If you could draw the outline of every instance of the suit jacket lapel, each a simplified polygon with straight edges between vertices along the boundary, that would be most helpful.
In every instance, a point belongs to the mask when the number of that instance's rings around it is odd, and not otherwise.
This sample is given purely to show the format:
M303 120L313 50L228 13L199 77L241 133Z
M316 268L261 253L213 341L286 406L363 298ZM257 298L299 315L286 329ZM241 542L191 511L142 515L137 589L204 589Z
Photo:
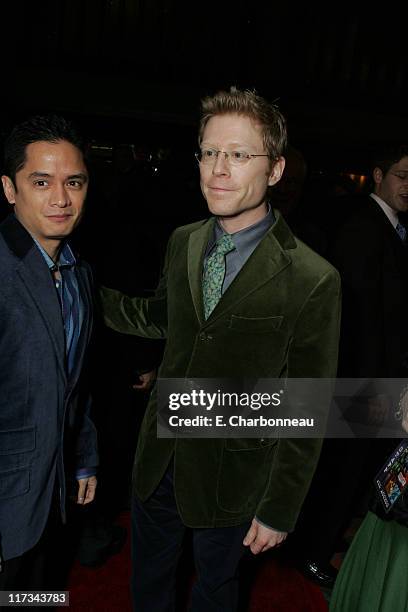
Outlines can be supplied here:
M20 223L13 213L0 225L0 231L9 248L17 258L16 271L38 310L53 343L59 367L66 382L66 371L65 337L60 302L48 268L40 251L36 248L30 235ZM83 264L79 263L76 268L79 288L84 310L84 316L77 348L74 371L71 376L71 387L75 383L78 377L83 358L84 350L88 343L91 327L91 321L90 317L92 300L90 283L87 272Z
M74 368L72 372L70 381L73 387L79 376L83 362L84 352L88 344L92 323L91 319L92 307L92 300L90 284L88 278L85 268L79 262L76 267L78 286L84 314L76 351Z
M280 217L266 234L226 291L208 319L207 323L212 323L260 287L269 281L291 263L291 258L283 247L294 248L296 244L290 231Z
M191 293L193 302L197 317L201 324L205 323L202 290L202 278L203 264L206 248L213 231L215 219L211 218L198 229L190 234L188 246L188 275Z
M226 291L206 322L204 315L202 288L202 277L203 263L207 244L213 230L215 219L211 219L190 235L188 249L188 273L191 292L196 314L201 325L210 324L254 291L267 282L291 263L291 259L286 249L296 248L296 243L290 230L279 213L275 212L277 219Z
M397 232L384 212L378 204L369 196L369 210L371 214L371 217L375 223L383 228L383 232L384 240L392 247L395 260L395 264L398 268L402 276L406 278L406 269L408 257L408 252L407 243L402 241Z
M65 364L65 341L61 309L57 294L48 268L41 254L37 248L33 247L30 251L18 265L17 272L36 306L45 324L54 346L59 366L64 377L66 377Z

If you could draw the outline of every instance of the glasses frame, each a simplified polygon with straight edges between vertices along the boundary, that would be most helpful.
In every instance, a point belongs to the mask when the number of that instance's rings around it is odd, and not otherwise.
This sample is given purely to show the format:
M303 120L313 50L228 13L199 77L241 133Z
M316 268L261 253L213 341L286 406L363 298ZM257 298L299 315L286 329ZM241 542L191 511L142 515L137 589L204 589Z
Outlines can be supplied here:
M230 164L238 166L244 164L244 165L253 158L260 157L272 157L268 154L245 154L244 156L245 162L231 162L230 157L232 152L222 151L224 150L206 149L212 151L216 154L214 162L207 162L209 164L212 163L216 163L217 160L220 153L223 153L225 157L225 161L226 161ZM199 159L202 154L202 151L196 151L195 156L199 164L202 163L206 166L206 162L202 162L203 161Z

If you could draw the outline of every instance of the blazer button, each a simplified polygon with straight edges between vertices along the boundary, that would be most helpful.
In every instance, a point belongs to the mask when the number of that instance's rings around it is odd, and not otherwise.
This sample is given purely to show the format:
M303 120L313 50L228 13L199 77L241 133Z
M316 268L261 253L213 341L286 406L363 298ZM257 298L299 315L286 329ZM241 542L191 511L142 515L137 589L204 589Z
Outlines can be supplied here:
M204 333L206 332L201 332L199 335L199 339L203 341L208 341L213 339L213 336L209 334Z

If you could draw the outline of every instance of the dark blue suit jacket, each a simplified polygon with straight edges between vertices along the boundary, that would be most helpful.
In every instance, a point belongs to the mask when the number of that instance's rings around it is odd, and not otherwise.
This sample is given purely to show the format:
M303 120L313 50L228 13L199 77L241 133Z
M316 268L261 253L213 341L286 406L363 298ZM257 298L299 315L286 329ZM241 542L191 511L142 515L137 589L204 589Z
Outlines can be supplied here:
M81 261L77 266L77 276L85 311L74 370L68 381L65 364L64 332L60 304L47 264L31 237L13 214L0 225L0 555L6 560L22 554L34 546L41 536L48 518L55 484L59 492L62 517L65 520L66 476L67 470L97 465L96 433L88 416L89 404L81 372L91 329L91 280L89 267Z

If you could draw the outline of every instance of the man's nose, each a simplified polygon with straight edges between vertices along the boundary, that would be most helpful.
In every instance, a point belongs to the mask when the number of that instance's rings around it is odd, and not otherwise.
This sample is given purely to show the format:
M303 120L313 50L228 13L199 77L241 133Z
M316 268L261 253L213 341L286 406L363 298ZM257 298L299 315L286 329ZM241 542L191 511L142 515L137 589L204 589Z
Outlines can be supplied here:
M62 208L64 208L70 204L70 199L68 191L66 188L66 186L62 184L63 185L57 185L55 188L53 195L53 204L58 206Z
M229 175L230 173L230 167L229 163L227 159L227 154L221 151L219 151L213 167L213 174L218 175Z

